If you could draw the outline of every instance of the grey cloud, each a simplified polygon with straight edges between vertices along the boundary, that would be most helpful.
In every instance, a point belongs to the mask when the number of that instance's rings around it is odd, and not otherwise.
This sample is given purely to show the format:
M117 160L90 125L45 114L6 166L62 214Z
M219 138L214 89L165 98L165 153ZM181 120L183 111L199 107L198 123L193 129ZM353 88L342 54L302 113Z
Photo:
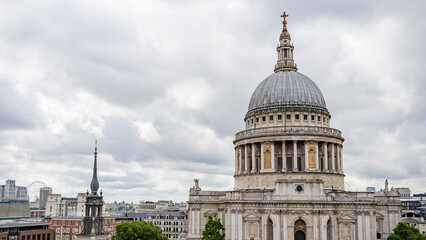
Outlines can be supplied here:
M11 80L0 89L0 162L10 174L3 177L12 178L31 168L44 169L44 181L67 194L85 191L90 180L94 139L99 138L101 185L108 200L174 199L185 200L193 178L200 178L202 189L226 189L231 187L234 161L232 140L235 133L245 128L243 120L250 97L256 86L273 71L276 56L275 48L282 25L279 16L285 9L289 14L289 28L295 44L295 58L301 72L314 80L322 90L332 117L332 127L341 129L346 140L344 144L345 171L348 176L366 181L380 178L419 179L423 176L418 167L425 164L425 136L425 104L423 100L425 85L422 68L426 60L423 45L425 41L423 2L415 1L402 5L397 1L373 3L369 1L344 2L331 0L319 2L305 0L300 2L264 1L247 1L207 2L146 1L129 3L99 2L82 3L63 1L0 3L1 56L0 63L6 63L12 69L3 69L2 78ZM195 108L184 106L168 95L173 88L180 84L187 88L194 82L208 88L203 105ZM359 51L378 45L370 54L379 60L372 67L360 64L351 44L360 42L352 36L363 36ZM151 122L160 136L159 140L148 142L141 139L132 121ZM411 101L403 108L390 105L383 100L395 91L379 84L391 82ZM382 36L375 35L371 27L385 20L398 22L391 39L382 44ZM13 87L17 84L24 86L27 96L21 97ZM22 161L21 169L13 169L11 162ZM32 173L27 179L19 178L17 183L40 177ZM202 91L193 86L188 95ZM66 109L45 109L47 104ZM188 104L199 99L187 97ZM395 64L384 57L395 57ZM383 69L389 78L383 78ZM39 100L42 95L47 103Z

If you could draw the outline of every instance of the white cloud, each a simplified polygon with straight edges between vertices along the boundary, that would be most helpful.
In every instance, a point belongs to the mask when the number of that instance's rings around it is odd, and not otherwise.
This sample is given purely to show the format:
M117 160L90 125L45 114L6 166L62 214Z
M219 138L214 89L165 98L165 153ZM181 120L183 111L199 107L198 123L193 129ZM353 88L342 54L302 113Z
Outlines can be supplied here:
M155 142L160 141L161 137L157 130L152 122L145 122L137 121L133 121L132 123L133 125L137 130L140 139L146 142Z

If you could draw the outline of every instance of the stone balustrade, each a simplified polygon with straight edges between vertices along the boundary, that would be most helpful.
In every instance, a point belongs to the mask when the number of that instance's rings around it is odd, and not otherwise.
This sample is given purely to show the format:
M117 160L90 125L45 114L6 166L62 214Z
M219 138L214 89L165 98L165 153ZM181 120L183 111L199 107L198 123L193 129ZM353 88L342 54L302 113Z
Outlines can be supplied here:
M277 126L275 127L268 127L252 129L244 130L236 133L234 143L238 141L250 138L257 137L273 136L292 135L315 136L323 136L339 138L339 139L344 140L344 139L341 135L341 131L333 128L313 126Z

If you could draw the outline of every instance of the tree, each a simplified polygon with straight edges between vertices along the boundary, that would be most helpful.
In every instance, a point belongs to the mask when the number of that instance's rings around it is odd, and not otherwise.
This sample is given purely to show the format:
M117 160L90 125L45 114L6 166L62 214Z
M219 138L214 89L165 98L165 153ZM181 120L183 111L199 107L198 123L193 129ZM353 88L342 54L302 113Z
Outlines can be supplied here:
M202 234L203 235L202 240L223 240L225 239L225 235L220 233L221 229L223 231L225 230L219 219L217 219L213 220L211 216L209 216L209 219L205 225L205 229Z
M166 236L162 234L162 230L151 222L140 221L134 221L130 222L126 221L116 225L116 233L112 239L115 240L169 240Z
M426 240L426 236L422 235L419 231L419 230L414 227L409 225L408 223L404 223L400 222L394 230L393 229L394 233L390 234L387 240Z

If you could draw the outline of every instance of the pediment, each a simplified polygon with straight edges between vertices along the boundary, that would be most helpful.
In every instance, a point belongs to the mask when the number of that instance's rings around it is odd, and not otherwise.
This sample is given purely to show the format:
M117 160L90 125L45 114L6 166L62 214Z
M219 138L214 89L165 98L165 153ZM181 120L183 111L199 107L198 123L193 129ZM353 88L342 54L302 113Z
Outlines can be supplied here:
M210 210L204 213L204 217L208 217L211 216L212 218L216 218L217 214L217 212L215 211Z
M377 219L379 219L383 220L384 218L384 216L382 214L378 213L375 214L376 218Z
M349 215L345 214L343 215L339 215L341 216L337 217L337 221L340 222L355 222L356 220L357 219Z
M243 217L244 221L260 221L261 219L261 217L253 213L250 213L248 214Z

